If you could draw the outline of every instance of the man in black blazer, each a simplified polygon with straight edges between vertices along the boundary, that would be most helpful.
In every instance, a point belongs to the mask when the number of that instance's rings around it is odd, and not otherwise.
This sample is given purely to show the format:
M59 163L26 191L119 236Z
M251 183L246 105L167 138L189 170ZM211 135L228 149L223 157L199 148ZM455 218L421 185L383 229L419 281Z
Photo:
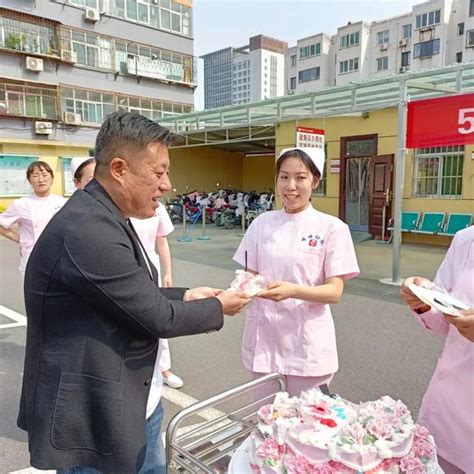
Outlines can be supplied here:
M77 191L43 231L29 259L25 277L25 301L28 320L24 377L18 425L27 431L32 466L42 469L67 469L79 466L82 471L88 466L102 472L131 473L140 471L146 451L145 410L159 339L215 331L223 326L223 314L234 315L250 301L245 294L202 287L191 290L179 288L157 288L157 273L129 222L129 217L152 218L163 194L170 190L168 143L171 135L168 130L140 115L118 112L107 117L97 135L95 179L82 191Z

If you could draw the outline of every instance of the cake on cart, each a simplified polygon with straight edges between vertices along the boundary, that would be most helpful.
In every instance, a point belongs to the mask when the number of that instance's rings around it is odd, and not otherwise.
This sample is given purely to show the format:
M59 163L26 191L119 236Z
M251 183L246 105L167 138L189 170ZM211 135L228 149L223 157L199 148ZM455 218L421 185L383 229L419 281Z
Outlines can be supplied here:
M247 383L184 409L173 418L167 431L167 458L170 472L203 472L207 473L226 472L233 474L269 474L394 473L420 474L425 473L439 474L443 472L438 465L434 440L426 428L415 424L407 407L400 401L386 396L377 400L355 404L322 390L315 389L303 393L298 397L289 397L285 390L284 378L277 374L271 374ZM252 391L264 384L273 384L274 393L263 400L252 400ZM189 426L190 422L199 412L213 410L209 421Z

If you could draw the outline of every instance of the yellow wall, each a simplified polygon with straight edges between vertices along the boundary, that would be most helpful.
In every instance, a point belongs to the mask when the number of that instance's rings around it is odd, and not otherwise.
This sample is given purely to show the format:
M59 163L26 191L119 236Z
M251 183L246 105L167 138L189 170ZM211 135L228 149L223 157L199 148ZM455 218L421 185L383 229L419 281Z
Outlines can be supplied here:
M259 192L271 190L274 190L275 186L274 172L275 160L275 156L257 156L253 157L243 157L243 169L242 173L243 175L241 189L245 191L251 191L253 190Z
M242 165L243 155L240 153L234 153L216 149L200 147L186 149L182 148L170 150L171 171L170 176L172 184L176 191L174 194L181 194L195 190L210 192L218 190L220 188L231 188L240 189L242 185Z
M52 193L60 195L64 194L63 187L61 157L76 156L88 156L90 147L65 145L43 144L30 143L27 141L12 143L4 143L0 145L0 154L8 154L29 155L35 157L40 161L44 161L50 165L53 171L55 177L52 189ZM8 207L15 197L10 198L0 197L0 212ZM26 179L26 168L25 170L25 181Z

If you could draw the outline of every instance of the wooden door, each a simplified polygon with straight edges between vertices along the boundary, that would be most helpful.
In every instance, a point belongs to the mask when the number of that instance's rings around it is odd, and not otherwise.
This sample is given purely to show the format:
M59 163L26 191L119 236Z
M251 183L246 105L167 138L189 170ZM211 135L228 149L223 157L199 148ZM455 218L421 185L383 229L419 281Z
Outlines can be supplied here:
M369 203L369 232L376 237L382 237L382 227L383 217L385 214L385 234L387 234L386 230L391 213L392 183L393 163L394 155L384 155L371 157L370 168Z

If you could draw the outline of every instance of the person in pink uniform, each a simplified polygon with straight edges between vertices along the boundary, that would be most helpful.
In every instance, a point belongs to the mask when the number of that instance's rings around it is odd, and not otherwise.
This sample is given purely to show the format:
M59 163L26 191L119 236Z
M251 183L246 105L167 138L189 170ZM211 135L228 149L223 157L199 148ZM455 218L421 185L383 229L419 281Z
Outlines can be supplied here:
M264 213L257 217L250 226L234 256L234 260L243 265L247 265L248 270L263 276L268 285L266 290L258 294L247 311L242 346L242 363L254 378L277 371L285 376L289 394L298 396L300 392L330 382L338 368L338 359L334 324L329 305L339 302L342 296L345 280L356 276L360 273L348 226L337 218L319 211L311 205L311 194L319 185L324 163L324 152L314 148L284 149L276 162L276 189L283 203L283 209ZM257 396L266 395L260 391Z
M33 189L33 194L16 200L0 215L0 235L20 244L20 264L19 269L22 275L24 275L28 259L34 246L40 235L50 220L59 209L65 204L66 198L50 193L54 178L53 170L46 162L40 161L35 161L29 165L26 172L26 176ZM18 224L18 233L11 227Z
M474 244L474 226L457 232L434 280L434 285L471 307L464 312L464 316L454 317L446 316L419 300L410 290L408 285L412 283L428 287L433 284L423 277L410 277L402 283L401 296L412 310L416 318L423 327L445 338L444 347L431 381L422 401L418 422L430 430L436 442L441 467L449 474L462 473L474 474L474 342Z
M96 165L96 161L94 157L75 157L71 159L70 168L73 182L77 189L83 189L93 178Z
M138 219L131 219L134 227L150 259L158 271L158 277L160 282L160 286L169 287L173 286L171 259L169 245L166 236L170 234L174 231L174 227L164 205L160 204L154 217L142 220ZM171 372L171 363L169 345L167 339L160 339L159 351L155 368L154 380L157 376L157 370L159 366L163 378L158 383L164 382L172 388L181 388L184 384L183 380L175 374ZM161 278L160 266L163 270L163 277ZM151 392L153 391L153 384Z

